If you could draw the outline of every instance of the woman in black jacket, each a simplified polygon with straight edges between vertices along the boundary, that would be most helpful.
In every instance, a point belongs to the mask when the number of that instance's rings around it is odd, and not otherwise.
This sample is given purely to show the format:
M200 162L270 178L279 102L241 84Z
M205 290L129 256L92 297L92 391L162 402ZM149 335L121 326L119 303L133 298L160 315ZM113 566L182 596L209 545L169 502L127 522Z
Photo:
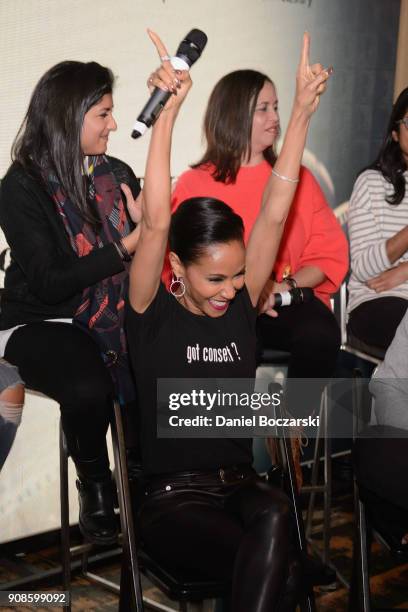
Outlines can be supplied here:
M124 299L127 292L128 264L136 246L140 186L131 169L121 161L105 156L109 135L117 126L112 114L113 75L110 70L94 62L65 61L49 69L35 87L25 119L13 146L12 163L1 184L0 201L0 223L11 249L11 265L7 270L2 301L0 344L7 360L18 368L27 386L48 395L60 404L62 422L70 454L76 465L80 506L80 527L85 536L98 544L111 544L116 538L111 479L106 444L106 436L113 396L118 397L130 416L134 415L135 391L129 367L123 328Z

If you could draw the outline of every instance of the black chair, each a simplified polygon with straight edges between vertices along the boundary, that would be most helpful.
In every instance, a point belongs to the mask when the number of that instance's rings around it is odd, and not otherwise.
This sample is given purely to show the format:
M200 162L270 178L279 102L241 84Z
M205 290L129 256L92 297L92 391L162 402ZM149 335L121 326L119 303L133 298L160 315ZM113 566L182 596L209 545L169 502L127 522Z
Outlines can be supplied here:
M211 611L213 603L207 601L225 597L231 586L226 582L198 579L196 576L176 573L173 569L163 567L144 550L141 543L136 550L136 543L132 507L132 502L127 474L126 453L120 405L115 401L111 427L115 464L115 471L118 487L123 549L121 581L119 585L88 571L87 560L91 547L88 543L69 551L69 527L68 474L67 468L68 458L66 443L62 428L60 430L62 551L63 563L63 578L64 590L70 590L71 569L70 564L72 555L82 554L82 576L120 595L119 612L138 612L144 609L143 603L151 609L172 611L169 607L142 596L140 584L140 573L142 573L169 598L178 602L180 612L186 612L190 609ZM282 449L288 493L293 500L299 546L301 552L306 553L307 548L302 517L297 495L295 473L290 442L282 436ZM300 604L301 612L315 612L314 596L312 587L308 587Z
M119 509L121 528L122 560L122 572L126 573L130 588L128 590L130 608L136 612L142 612L143 608L142 595L133 523L130 491L127 470L126 450L125 446L121 410L118 402L114 401L113 412L110 425L115 466L115 475L118 492ZM70 548L68 478L68 451L65 436L60 422L60 488L61 510L61 546L63 591L71 591L71 559L75 556L82 555L81 571L83 576L89 580L119 594L120 586L88 570L89 553L94 547L87 543ZM70 605L67 610L70 612Z
M81 575L90 581L120 595L119 611L141 612L144 608L144 604L150 609L170 612L173 609L142 595L140 574L142 573L170 599L178 601L180 612L187 612L191 605L196 609L204 606L203 602L224 596L230 586L224 582L198 579L194 576L180 575L160 565L146 553L141 546L136 547L136 535L134 526L131 495L127 470L127 462L123 424L120 405L115 401L111 424L112 443L114 452L115 474L118 491L119 510L121 526L122 560L120 585L88 570L88 559L93 546L87 543L70 549L69 538L68 460L68 454L65 437L60 425L60 479L61 513L62 569L64 591L70 591L71 583L71 558L82 554ZM210 609L206 603L206 609Z
M404 551L390 538L381 521L370 512L370 501L367 497L367 492L354 474L354 492L355 526L353 549L353 565L351 585L349 597L349 612L354 612L358 610L362 612L369 612L373 610L371 601L369 568L372 543L375 540L399 562L408 562L408 553ZM359 370L355 370L353 378L353 431L354 445L362 430L367 427L370 421L373 404L369 395L368 387Z
M327 386L322 394L319 412L319 429L314 444L312 469L310 485L302 485L301 494L310 495L309 499L305 530L306 539L322 558L322 561L327 565L330 561L331 502L332 482L331 441L329 434L329 397ZM284 350L265 348L262 352L259 367L286 368L289 362L290 353ZM315 542L312 536L313 530L313 517L315 509L316 494L323 494L323 549L315 548ZM322 459L324 463L323 483L319 485L319 466Z

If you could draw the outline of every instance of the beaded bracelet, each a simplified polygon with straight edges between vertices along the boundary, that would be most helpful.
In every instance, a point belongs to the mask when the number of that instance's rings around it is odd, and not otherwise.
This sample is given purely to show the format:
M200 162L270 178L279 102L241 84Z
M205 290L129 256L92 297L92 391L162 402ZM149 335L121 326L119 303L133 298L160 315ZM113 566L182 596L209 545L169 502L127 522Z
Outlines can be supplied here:
M278 178L284 181L292 183L297 183L299 182L299 178L293 179L280 174L274 169L272 169L272 174Z

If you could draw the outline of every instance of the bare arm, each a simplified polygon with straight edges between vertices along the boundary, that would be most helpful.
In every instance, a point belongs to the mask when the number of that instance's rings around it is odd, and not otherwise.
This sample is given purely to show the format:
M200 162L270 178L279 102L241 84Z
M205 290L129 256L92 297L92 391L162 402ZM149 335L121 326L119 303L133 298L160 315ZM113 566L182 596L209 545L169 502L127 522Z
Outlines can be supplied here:
M263 195L262 207L251 233L247 249L246 264L246 284L253 304L256 305L274 264L285 223L298 183L284 180L273 174L268 182ZM325 88L325 83L329 76L329 72L323 70L319 64L313 67L309 66L309 54L310 38L306 33L304 37L301 58L297 74L296 96L281 152L273 170L281 176L297 179L311 115L316 109L319 103L319 97Z
M152 86L170 87L169 79L179 78L180 82L177 95L172 95L153 128L149 148L144 182L142 206L142 217L139 225L140 231L137 246L130 270L130 277L129 298L133 309L137 312L142 313L147 309L156 294L159 284L166 248L171 215L170 206L170 195L171 191L170 176L170 157L172 133L175 120L180 106L191 85L191 81L188 73L175 74L169 61L164 61L162 66L150 79ZM167 51L157 35L149 33L161 57L167 55Z
M296 282L299 287L308 287L313 288L321 284L327 277L326 275L319 267L310 265L299 269L296 273L292 275Z

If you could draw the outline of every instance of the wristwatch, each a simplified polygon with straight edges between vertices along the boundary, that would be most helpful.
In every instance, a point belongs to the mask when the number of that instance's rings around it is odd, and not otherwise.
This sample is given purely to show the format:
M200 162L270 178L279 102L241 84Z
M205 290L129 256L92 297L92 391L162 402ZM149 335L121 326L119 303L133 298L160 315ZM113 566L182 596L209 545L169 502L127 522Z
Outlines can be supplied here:
M298 286L296 281L294 277L290 276L286 276L283 280L289 285L291 289L296 289Z

